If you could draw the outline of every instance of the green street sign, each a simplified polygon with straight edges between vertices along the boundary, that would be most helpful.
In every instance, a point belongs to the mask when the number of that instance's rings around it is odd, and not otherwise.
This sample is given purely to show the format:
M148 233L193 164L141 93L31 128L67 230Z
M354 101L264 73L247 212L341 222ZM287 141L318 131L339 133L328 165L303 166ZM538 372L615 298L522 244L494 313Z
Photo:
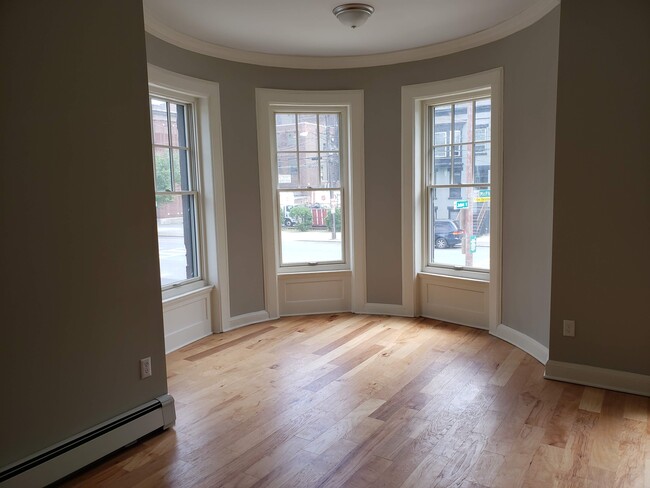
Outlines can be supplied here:
M454 202L454 208L458 210L459 209L463 209L468 208L469 204L468 200L459 200Z
M490 189L485 189L483 190L479 190L479 197L483 198L492 196L490 194Z
M476 252L477 242L476 236L472 235L470 238L470 251L471 253L475 253Z

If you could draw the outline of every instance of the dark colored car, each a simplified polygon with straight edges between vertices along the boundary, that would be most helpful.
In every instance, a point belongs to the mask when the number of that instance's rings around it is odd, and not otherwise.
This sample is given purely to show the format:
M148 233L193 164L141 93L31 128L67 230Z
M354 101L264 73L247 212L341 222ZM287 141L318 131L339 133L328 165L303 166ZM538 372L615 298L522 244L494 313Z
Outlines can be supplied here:
M435 248L442 249L456 246L461 243L464 236L464 230L462 230L454 220L436 220L434 223L434 244Z

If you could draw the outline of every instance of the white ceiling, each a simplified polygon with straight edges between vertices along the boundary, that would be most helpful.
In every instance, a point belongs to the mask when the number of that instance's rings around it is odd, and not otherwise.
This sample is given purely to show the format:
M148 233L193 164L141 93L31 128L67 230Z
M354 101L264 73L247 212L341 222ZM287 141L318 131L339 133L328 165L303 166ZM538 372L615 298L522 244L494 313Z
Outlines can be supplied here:
M211 46L231 53L238 52L299 57L336 57L377 55L452 42L507 25L526 24L531 22L517 22L518 18L538 16L558 4L560 0L372 0L368 2L375 7L375 11L366 24L354 30L340 24L332 13L332 9L341 3L334 0L144 0L147 30L171 42L196 51L209 51Z

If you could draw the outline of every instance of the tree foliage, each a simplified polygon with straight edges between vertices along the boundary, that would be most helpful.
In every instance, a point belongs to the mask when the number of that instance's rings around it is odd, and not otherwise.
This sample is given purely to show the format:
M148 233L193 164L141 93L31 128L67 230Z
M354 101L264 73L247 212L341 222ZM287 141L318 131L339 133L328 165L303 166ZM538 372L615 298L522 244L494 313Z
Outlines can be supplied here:
M171 173L169 153L170 152L166 151L163 153L157 153L154 158L155 174L155 187L157 192L163 191L167 191L172 189ZM158 206L173 201L173 196L169 195L156 195L156 205Z
M311 209L304 206L293 206L289 212L292 219L296 221L296 227L299 231L304 232L308 230L312 227L312 223L313 219Z

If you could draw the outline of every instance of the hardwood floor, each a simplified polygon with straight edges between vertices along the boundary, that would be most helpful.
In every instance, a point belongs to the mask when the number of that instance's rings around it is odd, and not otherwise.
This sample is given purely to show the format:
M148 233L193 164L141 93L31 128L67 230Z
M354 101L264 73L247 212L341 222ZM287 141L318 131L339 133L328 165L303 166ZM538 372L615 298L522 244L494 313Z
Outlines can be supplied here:
M426 319L338 314L285 318L206 338L167 356L169 389L176 401L178 421L174 429L149 438L64 482L62 486L151 487L520 487L650 487L650 398L544 380L542 365L518 349L482 331Z

